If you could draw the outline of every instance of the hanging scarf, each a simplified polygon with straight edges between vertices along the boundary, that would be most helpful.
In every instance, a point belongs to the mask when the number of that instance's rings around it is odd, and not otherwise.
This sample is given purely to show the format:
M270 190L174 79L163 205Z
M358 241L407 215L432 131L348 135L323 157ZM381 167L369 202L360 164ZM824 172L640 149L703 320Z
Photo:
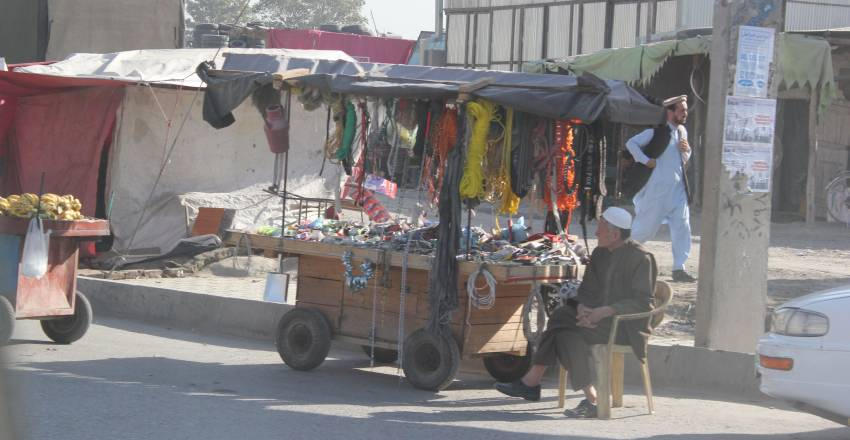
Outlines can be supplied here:
M431 162L434 169L432 180L433 184L429 186L429 194L432 205L436 203L441 190L447 167L447 162L449 153L457 142L458 128L457 124L458 118L458 110L455 108L448 108L443 113L439 120L435 135L433 158Z
M461 233L461 198L458 190L460 185L463 158L461 145L465 136L465 127L461 126L458 131L456 120L454 144L447 154L445 180L440 192L439 215L439 238L430 274L428 294L430 309L428 328L432 332L450 335L451 312L458 308L458 265L457 256L460 245ZM464 112L454 112L463 125Z

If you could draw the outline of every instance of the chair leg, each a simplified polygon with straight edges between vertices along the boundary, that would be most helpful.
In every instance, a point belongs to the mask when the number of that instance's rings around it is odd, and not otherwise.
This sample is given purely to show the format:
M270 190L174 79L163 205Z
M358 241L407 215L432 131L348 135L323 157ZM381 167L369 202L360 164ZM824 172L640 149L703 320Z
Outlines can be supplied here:
M566 371L563 367L559 367L559 374L558 397L558 408L563 408L565 405L566 381Z
M642 375L643 379L646 397L648 406L649 414L654 414L653 396L650 376L650 372L647 357L641 364Z
M592 353L594 361L597 383L596 387L597 395L597 410L599 419L610 419L611 413L611 401L610 360L607 345L598 344L592 346Z
M612 408L618 408L623 406L624 378L624 353L615 352L612 354L611 375Z

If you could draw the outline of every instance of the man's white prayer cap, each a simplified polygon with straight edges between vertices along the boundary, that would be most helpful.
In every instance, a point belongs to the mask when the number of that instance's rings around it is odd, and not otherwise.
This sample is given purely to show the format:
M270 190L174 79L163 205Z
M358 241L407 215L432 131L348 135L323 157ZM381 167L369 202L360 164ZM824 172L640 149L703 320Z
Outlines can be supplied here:
M619 207L609 207L603 212L602 217L610 224L618 228L627 230L631 229L632 223L632 215L626 210Z

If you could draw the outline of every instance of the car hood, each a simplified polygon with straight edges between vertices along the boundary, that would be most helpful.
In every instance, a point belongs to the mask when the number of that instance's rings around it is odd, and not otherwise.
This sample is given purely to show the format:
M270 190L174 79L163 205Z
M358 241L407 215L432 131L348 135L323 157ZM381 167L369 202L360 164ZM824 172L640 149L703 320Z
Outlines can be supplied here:
M781 305L779 308L787 307L802 308L818 302L833 300L843 298L850 297L850 285L840 287L814 293L796 298Z

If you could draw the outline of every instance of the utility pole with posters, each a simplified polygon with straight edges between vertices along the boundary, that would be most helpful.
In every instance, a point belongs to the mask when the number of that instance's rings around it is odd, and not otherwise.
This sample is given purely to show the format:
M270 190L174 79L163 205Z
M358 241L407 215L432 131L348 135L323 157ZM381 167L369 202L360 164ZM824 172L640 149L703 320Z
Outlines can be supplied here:
M739 352L754 352L758 338L764 332L767 290L767 263L770 232L772 164L778 82L775 75L777 35L784 30L785 9L783 0L715 0L711 57L711 75L706 136L704 202L702 217L698 296L696 315L696 346Z

